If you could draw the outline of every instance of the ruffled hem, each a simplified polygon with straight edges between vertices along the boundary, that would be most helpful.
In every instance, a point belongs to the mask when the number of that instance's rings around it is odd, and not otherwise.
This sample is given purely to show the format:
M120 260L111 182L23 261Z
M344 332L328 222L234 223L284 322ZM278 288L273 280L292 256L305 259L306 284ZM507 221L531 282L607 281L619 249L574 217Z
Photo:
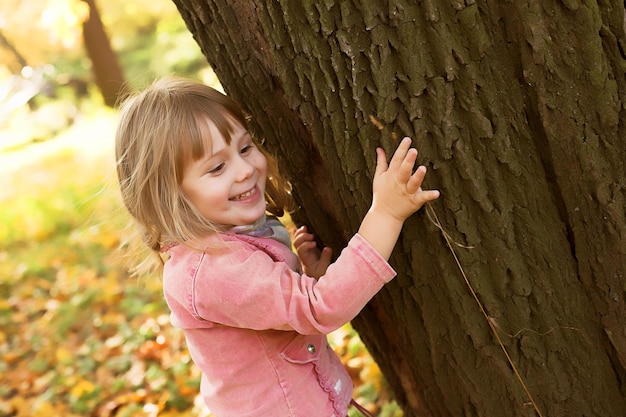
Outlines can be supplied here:
M335 416L340 417L347 416L347 411L349 402L343 405L341 403L340 399L337 394L335 390L331 387L327 380L324 376L316 361L313 365L316 373L321 387L329 396L329 398L333 404L333 407L335 411Z

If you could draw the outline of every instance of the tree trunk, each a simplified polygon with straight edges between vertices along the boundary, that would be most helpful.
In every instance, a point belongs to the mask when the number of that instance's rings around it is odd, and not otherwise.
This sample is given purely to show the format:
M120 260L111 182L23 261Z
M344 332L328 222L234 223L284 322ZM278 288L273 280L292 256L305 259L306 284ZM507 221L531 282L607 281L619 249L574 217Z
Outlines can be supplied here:
M19 66L18 68L14 69L14 72L20 73L22 69L28 65L27 61L24 57L18 50L12 42L8 38L7 39L1 31L0 33L0 42L1 46L9 50L13 55Z
M105 104L111 108L115 105L124 82L124 77L116 55L112 48L94 0L82 0L88 4L90 11L88 19L83 24L83 37L86 50L89 57L92 63L92 68L96 83L104 99Z
M353 322L390 383L407 416L546 416L555 417L626 416L626 215L626 109L624 6L623 1L450 1L436 0L388 2L377 0L331 2L173 0L226 90L254 117L252 127L277 156L294 187L294 195L301 208L293 217L313 228L324 243L339 253L369 207L376 145L392 152L399 136L414 136L421 162L431 168L425 187L441 189L442 198L409 219L390 262L399 273Z

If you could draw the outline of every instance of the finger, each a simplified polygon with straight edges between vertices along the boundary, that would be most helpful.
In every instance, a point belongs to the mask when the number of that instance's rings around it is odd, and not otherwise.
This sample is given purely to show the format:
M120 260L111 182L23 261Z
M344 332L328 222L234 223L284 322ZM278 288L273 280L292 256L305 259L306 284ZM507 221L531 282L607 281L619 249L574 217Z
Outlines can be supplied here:
M315 241L311 237L304 235L296 237L293 241L293 247L294 245L297 249L298 248L307 243L311 242L315 243Z
M410 148L411 143L411 139L408 137L404 137L398 146L390 162L389 166L396 166L401 164L404 160Z
M295 235L294 235L293 244L293 245L297 247L302 244L306 242L313 241L315 237L311 234L304 231L303 231Z
M325 265L329 265L331 263L332 257L332 249L328 247L324 247L321 254L320 258L320 262Z
M427 170L425 166L420 166L411 176L408 180L407 185L407 190L410 194L417 192L420 188L422 184L426 174Z
M429 190L425 192L425 197L427 200L428 201L432 201L438 199L440 196L440 191L438 190Z
M385 172L388 168L385 151L382 148L378 147L377 149L376 147L377 160L375 172L375 175L379 175Z
M308 230L307 229L305 225L302 226L296 229L294 233L293 232L294 237L295 237L304 233Z
M414 148L410 148L407 152L399 168L398 175L398 180L402 183L406 183L408 184L411 179L416 160L417 160L417 150Z
M317 245L315 242L309 241L302 243L295 248L301 260L305 260L314 255L317 259L317 255L319 252L319 248L318 250Z
M317 245L316 242L312 241L305 241L307 242L303 242L299 247L300 249L305 251L309 251L317 249Z
M440 192L437 190L428 190L426 191L420 191L419 196L419 200L421 204L424 204L428 202L436 200L440 196Z
M294 242L299 239L302 234L305 233L305 229L303 225L301 228L296 229L294 233L293 234L293 238Z

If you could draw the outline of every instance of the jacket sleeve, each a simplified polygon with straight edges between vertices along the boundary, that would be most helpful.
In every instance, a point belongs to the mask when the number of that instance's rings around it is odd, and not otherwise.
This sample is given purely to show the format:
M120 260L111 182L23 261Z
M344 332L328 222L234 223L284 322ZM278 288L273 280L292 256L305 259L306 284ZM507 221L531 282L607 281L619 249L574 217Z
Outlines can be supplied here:
M192 313L201 319L228 326L260 330L274 329L279 330L294 330L301 334L327 334L352 320L378 291L395 276L395 272L389 265L369 244L364 238L356 234L338 258L318 280L291 270L286 263L276 261L265 252L244 242L234 242L234 250L220 256L204 255L193 272L190 298Z

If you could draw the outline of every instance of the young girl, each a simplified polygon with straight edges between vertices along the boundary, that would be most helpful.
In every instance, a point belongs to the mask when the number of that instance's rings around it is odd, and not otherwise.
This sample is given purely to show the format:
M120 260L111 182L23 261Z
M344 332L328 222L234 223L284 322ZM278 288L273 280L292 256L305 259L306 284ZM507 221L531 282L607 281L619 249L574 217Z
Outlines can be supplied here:
M388 165L384 151L377 148L377 161L373 186L373 201L356 234L332 265L330 249L319 250L312 235L303 226L294 233L295 256L287 231L274 217L266 216L266 211L280 216L287 196L273 165L248 132L243 111L232 100L211 88L188 80L168 78L156 82L123 105L116 137L116 154L119 180L124 203L143 231L146 244L156 252L167 254L163 270L164 295L171 311L171 323L183 329L192 358L202 372L201 392L210 410L218 417L346 417L352 394L352 381L338 358L327 344L326 334L349 322L396 273L387 263L405 220L425 203L439 197L438 191L422 191L421 186L426 170L421 166L413 173L417 153L408 137L402 140Z

